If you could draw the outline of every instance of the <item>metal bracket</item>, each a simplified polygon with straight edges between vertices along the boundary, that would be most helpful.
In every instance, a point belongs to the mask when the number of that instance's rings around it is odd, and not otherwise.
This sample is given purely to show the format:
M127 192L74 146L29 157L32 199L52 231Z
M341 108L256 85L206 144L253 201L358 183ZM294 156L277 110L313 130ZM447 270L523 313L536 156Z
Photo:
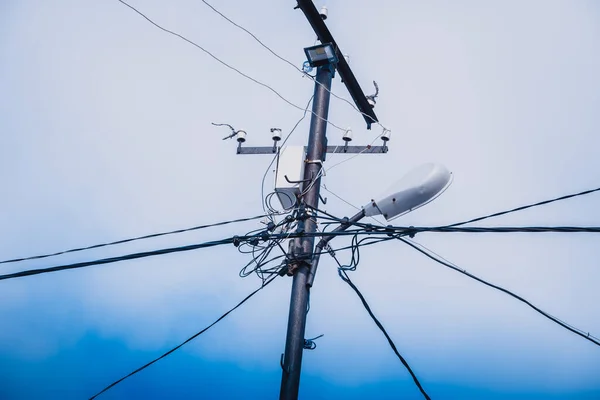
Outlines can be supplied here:
M278 147L275 146L271 147L244 147L238 146L237 150L237 154L276 154L277 152Z
M340 154L359 154L385 154L388 150L388 146L373 146L369 145L365 146L349 146L342 145L338 146L327 146L327 153Z
M344 145L334 146L327 146L327 153L338 154L355 154L359 153L366 154L382 154L387 153L389 149L387 145L381 146L373 146L369 145L363 146L348 146ZM237 154L276 154L279 148L275 146L273 147L243 147L238 144Z

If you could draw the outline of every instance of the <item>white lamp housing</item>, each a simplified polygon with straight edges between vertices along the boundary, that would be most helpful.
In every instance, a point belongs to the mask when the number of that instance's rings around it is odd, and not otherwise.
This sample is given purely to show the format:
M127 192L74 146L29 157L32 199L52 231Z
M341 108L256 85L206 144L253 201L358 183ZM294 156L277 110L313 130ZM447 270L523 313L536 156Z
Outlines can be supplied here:
M428 163L416 168L415 168L398 181L385 193L391 193L378 201L372 200L368 205L364 206L365 216L383 215L386 220L390 221L404 214L414 210L428 203L436 198L448 188L452 181L452 173L440 164Z

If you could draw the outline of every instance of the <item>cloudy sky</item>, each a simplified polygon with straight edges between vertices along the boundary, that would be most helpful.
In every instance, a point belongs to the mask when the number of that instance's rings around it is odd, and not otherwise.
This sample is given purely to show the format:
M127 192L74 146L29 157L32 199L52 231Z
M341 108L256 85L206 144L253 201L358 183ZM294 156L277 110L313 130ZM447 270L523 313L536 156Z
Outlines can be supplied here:
M235 142L220 140L227 132L209 124L223 121L248 132L248 145L270 145L269 127L280 127L287 133L303 114L268 90L246 79L185 42L159 30L117 0L3 0L0 11L0 259L31 255L262 213L260 183L270 161L269 156L235 156ZM454 185L436 201L395 222L408 225L441 225L600 186L598 151L600 147L600 5L595 1L454 1L330 0L328 24L366 93L375 79L381 88L376 111L382 123L393 131L388 155L361 155L330 170L324 180L326 187L352 205L361 206L411 168L428 161L441 162L454 172ZM239 279L238 270L250 259L229 245L215 248L0 282L0 399L84 399L200 330L261 284L255 277ZM364 248L358 270L351 275L427 390L435 399L600 399L600 348L556 325L515 300L441 266L398 241ZM279 279L218 325L176 353L108 391L102 398L276 398L279 390L291 279ZM552 314L599 337L600 333L598 237L592 234L431 234L419 234L415 239L468 271L511 289ZM303 399L421 398L418 390L354 294L337 276L333 260L324 257L312 292L306 337L324 334L313 352L305 352L300 395ZM295 105L304 106L313 93L311 82L197 0L130 0L133 5L164 26L190 38L226 62L274 88ZM301 67L304 47L314 44L314 33L293 0L211 1L214 6L258 36L282 56ZM2 273L218 239L262 227L257 221L42 260L0 266ZM594 194L486 221L488 225L600 225L599 195ZM354 130L355 144L369 144L382 130L366 131L362 117L345 102L332 98L330 121ZM355 214L352 207L325 191L328 212L341 216ZM288 142L299 146L307 141L308 117ZM335 94L350 98L338 76L332 84ZM329 144L341 143L341 131L329 128ZM330 155L326 168L348 158ZM268 174L266 191L272 190L272 174Z

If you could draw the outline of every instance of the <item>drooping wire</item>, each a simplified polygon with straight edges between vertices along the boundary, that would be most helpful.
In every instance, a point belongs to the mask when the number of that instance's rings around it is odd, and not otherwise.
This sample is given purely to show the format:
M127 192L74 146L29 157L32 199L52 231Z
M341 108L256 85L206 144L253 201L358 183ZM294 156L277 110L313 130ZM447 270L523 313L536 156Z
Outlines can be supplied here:
M226 221L210 224L201 225L193 227L158 233L151 234L115 241L99 244L83 247L60 251L52 253L0 261L0 264L12 263L30 260L40 259L55 256L87 250L127 243L147 239L170 235L193 231L236 223L250 221L263 218L267 215L261 215L247 218L242 218Z
M250 246L253 258L241 269L239 276L243 278L255 274L261 279L263 283L272 275L278 273L283 268L283 264L268 268L264 268L264 265L269 264L266 260L269 256L274 248L279 247L285 256L286 252L282 247L280 243L287 239L291 233L291 229L296 225L296 221L295 217L290 215L278 224L271 224L267 229L256 235L256 239L247 241L243 244ZM280 231L277 238L272 238L268 231L275 231L278 227ZM263 241L268 242L267 246L260 246L258 238L262 238ZM241 244L238 248L239 251L244 253ZM257 250L261 251L257 254Z
M440 256L434 253L421 244L398 237L397 239L403 242L436 262L479 282L485 285L500 291L518 300L553 322L575 334L599 346L600 346L600 340L591 334L573 326L555 317L539 308L524 298L516 294L509 290L489 282L472 274L450 262L444 259Z
M296 109L303 110L303 108L293 103L282 95L272 87L250 76L236 68L225 62L195 42L180 34L163 27L154 21L137 9L123 0L117 0L134 11L156 27L165 32L175 36L189 43L207 54L221 64L257 84L268 89L285 102ZM334 127L342 131L346 130L328 120L311 111L316 117L324 121Z
M203 329L168 351L156 358L140 367L123 377L115 381L91 397L90 400L92 400L109 390L126 379L140 372L148 367L173 353L208 330L222 320L256 294L263 289L277 278L277 274L265 282L236 305L222 315L212 323Z
M425 399L430 400L429 396L423 388L416 375L411 368L408 363L400 353L393 341L381 323L374 314L363 295L357 287L351 280L345 270L338 268L338 272L341 279L349 285L353 289L360 299L364 307L367 311L372 319L385 336L390 346L396 355L407 370L418 388L425 398Z
M201 0L204 4L231 24L249 35L258 43L278 59L286 63L305 76L309 77L314 82L326 90L332 96L349 104L356 112L360 113L363 117L367 117L372 120L371 116L361 111L350 101L336 94L320 82L317 81L314 76L309 74L289 60L280 55L262 41L252 32L232 20L205 0ZM371 96L373 100L379 93L379 88L375 82L374 83L376 90L376 94ZM385 130L389 130L378 121L372 121Z

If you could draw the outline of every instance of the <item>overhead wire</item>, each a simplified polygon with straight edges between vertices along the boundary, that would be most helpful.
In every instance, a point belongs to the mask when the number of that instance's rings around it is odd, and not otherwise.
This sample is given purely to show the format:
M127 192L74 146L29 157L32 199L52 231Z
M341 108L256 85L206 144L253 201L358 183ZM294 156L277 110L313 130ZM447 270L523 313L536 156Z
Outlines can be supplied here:
M319 85L327 91L332 96L349 104L353 109L364 117L368 117L372 120L371 116L359 110L359 108L354 104L348 100L336 94L330 89L320 82L315 79L315 77L305 72L291 61L280 55L267 45L254 34L246 28L237 23L220 11L211 4L205 0L201 0L204 4L231 24L249 35L258 43L278 59L288 64L303 75L308 77L315 83ZM372 121L385 130L389 130L378 121ZM379 88L376 86L378 95Z
M529 227L525 226L515 227L465 227L443 226L441 227L415 227L397 228L399 232L404 232L413 235L417 233L424 232L465 233L600 233L600 227L559 226L533 226Z
M67 264L44 268L37 268L0 275L0 280L4 280L55 272L66 270L70 270L125 261L161 255L188 251L233 243L234 237L230 238L183 246L167 248L157 250L134 253L125 255L82 262Z
M600 188L596 188L572 194L566 195L543 201L522 206L508 210L499 212L468 220L448 225L446 226L451 227L468 224L481 221L487 219L504 215L527 209L549 204L555 202L561 201L589 194L600 191Z
M283 234L258 235L244 236L234 236L223 239L188 245L135 253L112 257L49 267L24 270L0 275L0 280L5 280L61 271L70 270L131 260L156 256L167 254L183 252L229 244L239 244L246 241L259 239L264 241L302 237L337 236L353 235L362 232L355 230L349 230L345 232L335 233L326 232L322 233L291 232ZM371 232L367 234L383 234L386 232Z
M170 235L182 233L231 224L250 221L266 217L266 214L252 217L242 218L191 227L169 231L150 234L109 242L82 247L69 249L51 253L25 257L11 259L0 261L0 264L5 264L46 258L65 254L100 248L153 238Z
M257 84L268 89L278 97L289 105L300 110L304 110L302 107L292 102L279 93L278 91L269 85L258 80L245 73L222 60L206 49L195 42L178 33L163 27L157 23L133 6L122 0L116 0L118 1L131 9L159 29L165 32L175 36L183 40L201 50L221 64ZM339 130L345 131L345 129L322 117L315 112L311 111L313 115Z
M379 227L374 225L355 223L360 229L348 230L344 232L317 232L313 233L299 232L290 232L283 234L268 234L245 236L235 236L213 241L129 254L107 258L61 265L50 267L25 270L0 275L0 280L5 280L67 270L77 269L161 255L188 251L218 246L226 244L244 243L249 240L253 240L266 242L275 240L280 242L284 240L299 237L317 237L362 235L371 236L378 235L392 236L396 235L407 236L413 236L418 232L468 232L472 233L485 232L572 232L587 232L600 233L600 227L562 227L554 228L550 227L523 228L504 227L500 228L467 228L447 230L440 228L410 228ZM263 247L257 242L256 248L252 248L248 251L253 254L257 249L264 250L277 244L271 243Z
M527 305L534 310L548 319L571 332L599 346L600 346L600 340L594 336L559 319L541 309L522 297L507 289L489 282L475 275L470 273L454 264L444 259L440 256L435 254L420 243L397 237L397 239L403 242L424 255L440 264L445 266L468 277L477 281L487 286L500 291L510 296Z
M153 364L170 355L208 330L226 317L232 312L234 311L277 278L277 274L264 283L229 310L222 315L212 323L203 329L163 354L126 375L110 384L89 399L92 400L114 387L128 378L142 371Z

